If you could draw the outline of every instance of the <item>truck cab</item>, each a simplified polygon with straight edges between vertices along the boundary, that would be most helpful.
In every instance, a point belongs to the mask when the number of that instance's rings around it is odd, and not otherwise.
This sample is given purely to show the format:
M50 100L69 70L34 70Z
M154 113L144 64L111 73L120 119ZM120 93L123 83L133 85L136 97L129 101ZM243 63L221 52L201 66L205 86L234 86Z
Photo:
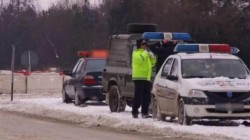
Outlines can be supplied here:
M153 70L153 77L155 76L161 65L168 56L173 53L174 46L176 45L177 41L173 41L178 39L185 40L191 40L190 34L184 33L172 33L156 32L156 30L150 30L154 29L155 25L140 25L140 26L136 24L136 26L130 26L129 30L130 29L138 29L133 27L140 27L139 29L145 29L145 30L137 32L122 34L111 35L108 49L109 55L106 61L106 65L103 70L102 77L102 83L104 91L106 91L106 103L109 104L110 110L112 112L120 112L125 110L126 105L132 106L134 94L134 84L132 80L132 73L131 62L132 54L133 50L137 49L136 41L143 38L143 39L147 40L148 45L153 53L157 56L157 60L163 60L157 62L156 66ZM164 44L162 41L166 39L170 40Z

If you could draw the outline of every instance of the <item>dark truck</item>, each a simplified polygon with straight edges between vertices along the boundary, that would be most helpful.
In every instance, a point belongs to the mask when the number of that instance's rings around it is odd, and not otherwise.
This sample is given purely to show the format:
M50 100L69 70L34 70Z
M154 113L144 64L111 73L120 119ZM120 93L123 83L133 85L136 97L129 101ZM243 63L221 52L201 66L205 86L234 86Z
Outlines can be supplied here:
M125 111L126 104L131 107L133 102L134 90L134 84L132 80L131 58L133 50L136 49L137 43L136 45L137 40L142 38L148 40L148 45L150 49L157 57L157 63L153 70L153 79L156 74L160 68L160 67L164 61L169 55L173 53L173 48L180 40L176 38L182 38L181 42L187 42L192 40L189 34L183 33L169 33L157 32L157 24L142 24L136 23L128 25L128 33L124 34L116 34L111 36L109 42L108 50L109 54L107 59L105 68L103 69L102 78L102 82L103 88L106 93L106 102L109 106L111 112L120 112ZM179 34L183 34L185 36L184 38ZM170 41L164 42L167 40L166 39Z

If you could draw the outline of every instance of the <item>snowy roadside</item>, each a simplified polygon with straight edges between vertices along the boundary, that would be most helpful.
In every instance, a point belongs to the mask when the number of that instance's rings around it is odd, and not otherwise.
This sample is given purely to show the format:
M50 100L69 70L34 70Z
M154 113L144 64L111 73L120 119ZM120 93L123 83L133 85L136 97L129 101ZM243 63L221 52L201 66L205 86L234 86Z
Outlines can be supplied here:
M227 126L205 125L195 124L191 126L182 126L175 122L163 122L157 121L153 119L132 119L130 111L131 111L131 108L127 107L125 112L119 113L111 113L107 105L101 104L92 103L86 107L77 107L72 104L68 104L62 103L60 96L56 95L49 95L45 97L35 94L31 96L24 95L20 96L14 98L14 102L10 102L6 96L0 95L0 110L17 112L44 117L48 117L53 119L76 123L84 127L102 126L124 130L133 131L150 134L159 134L166 137L183 137L191 139L199 139L206 140L213 139L220 140L233 139L237 139L248 140L250 137L250 133L249 135L250 128L242 125L225 125Z

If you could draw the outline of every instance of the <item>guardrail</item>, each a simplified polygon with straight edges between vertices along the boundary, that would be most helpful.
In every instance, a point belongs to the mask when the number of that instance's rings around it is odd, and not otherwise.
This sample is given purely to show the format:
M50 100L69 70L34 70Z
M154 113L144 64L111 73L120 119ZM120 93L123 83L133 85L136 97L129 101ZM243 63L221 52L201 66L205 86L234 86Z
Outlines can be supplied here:
M14 76L14 93L61 93L62 91L63 82L65 78L64 75L58 74L60 73L50 72L40 72L38 73L33 73L29 74L25 73L15 73ZM5 93L7 94L11 93L11 72L9 71L0 71L0 93Z

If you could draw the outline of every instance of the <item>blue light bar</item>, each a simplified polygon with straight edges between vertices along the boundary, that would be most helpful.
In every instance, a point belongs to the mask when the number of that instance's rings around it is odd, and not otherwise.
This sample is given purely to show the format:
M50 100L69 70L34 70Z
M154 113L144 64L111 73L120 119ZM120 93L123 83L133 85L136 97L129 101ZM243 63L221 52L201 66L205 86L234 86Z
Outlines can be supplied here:
M165 40L163 39L172 40L179 40L190 41L192 40L191 36L187 33L169 32L145 32L144 34L143 32L142 38L148 40Z
M191 42L192 38L190 35L191 34L185 33L172 33L173 37L173 40L190 40Z
M145 39L159 39L163 40L164 38L164 36L162 32L145 32L144 34L143 32L142 38Z
M235 54L239 52L239 49L234 47L231 47L227 44L180 44L176 45L176 46L174 50L174 52L178 52L181 53L179 52L192 53L213 53L211 52L216 53L228 53Z
M190 53L199 52L199 45L197 44L179 44L175 47L174 52L183 52Z

